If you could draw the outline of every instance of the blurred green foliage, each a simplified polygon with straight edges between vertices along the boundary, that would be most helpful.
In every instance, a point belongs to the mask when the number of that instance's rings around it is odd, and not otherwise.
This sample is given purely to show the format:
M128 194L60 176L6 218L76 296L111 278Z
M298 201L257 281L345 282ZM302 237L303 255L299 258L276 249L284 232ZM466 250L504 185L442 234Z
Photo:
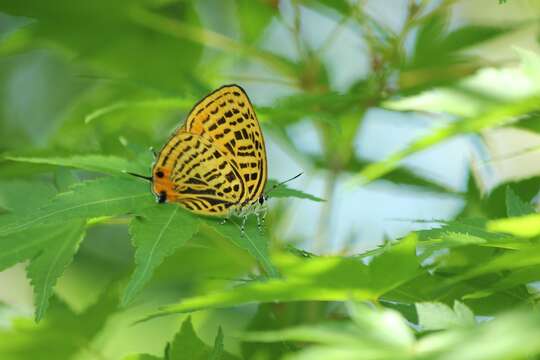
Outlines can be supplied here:
M509 21L499 25L454 20L464 1L400 1L404 16L399 26L390 26L364 1L318 0L200 0L70 1L0 0L0 271L23 265L33 291L33 309L24 308L21 294L1 283L0 296L10 295L17 300L0 305L0 359L259 359L540 359L538 299L540 275L540 220L535 203L540 183L540 169L531 165L531 175L500 181L486 190L472 161L467 186L463 193L404 165L404 160L456 137L468 137L487 150L486 131L516 128L530 135L540 133L540 56L531 50L497 48L520 58L519 64L485 60L479 53L481 48L528 29L539 14L529 14L530 21ZM146 183L126 175L125 171L147 174L153 159L147 147L159 148L198 100L225 82L262 88L272 101L255 104L265 134L309 171L323 177L325 193L316 195L284 186L268 194L276 200L263 233L250 218L245 236L241 236L238 220L220 226L218 220L194 216L176 205L156 205ZM318 254L309 253L283 234L284 209L293 198L312 201L322 207L320 223L324 225L336 202L335 187L346 176L349 191L371 182L389 183L426 192L459 196L465 205L454 219L435 219L428 227L359 254L346 251L329 256L334 234L321 230L322 243L306 238ZM356 149L371 110L382 109L388 113L429 113L437 126L379 162L366 158ZM338 87L329 57L346 67L351 60L334 56L332 45L344 30L362 42L353 61L365 60L365 73ZM315 129L319 151L311 152L299 145L292 129L305 122ZM317 46L305 25L309 14L332 24L331 31L319 33ZM503 10L511 4L493 0L484 4ZM277 180L270 180L266 189L272 189ZM269 41L273 31L279 42Z

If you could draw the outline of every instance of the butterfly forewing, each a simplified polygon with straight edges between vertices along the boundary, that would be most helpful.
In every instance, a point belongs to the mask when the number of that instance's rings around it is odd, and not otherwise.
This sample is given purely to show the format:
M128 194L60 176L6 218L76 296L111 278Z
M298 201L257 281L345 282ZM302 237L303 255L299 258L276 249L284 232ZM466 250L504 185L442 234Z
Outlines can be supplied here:
M264 139L252 105L244 91L236 85L222 87L206 97L193 108L184 124L178 129L161 150L153 168L153 190L160 201L178 202L194 212L207 215L228 215L230 207L243 206L257 201L262 194L267 178L267 166Z
M246 190L241 203L251 202L259 198L263 192L267 177L267 164L264 140L259 123L252 105L243 89L235 85L222 87L206 97L193 108L184 126L185 131L198 134L209 139L219 150L226 154L232 165L236 167L242 178Z
M243 197L245 191L241 180L241 176L226 158L225 154L220 151L207 139L199 135L182 131L174 135L166 146L162 149L154 167L154 191L158 196L162 191L166 191L166 201L173 202L179 202L189 209L197 213L212 215L225 215L231 205L238 203Z

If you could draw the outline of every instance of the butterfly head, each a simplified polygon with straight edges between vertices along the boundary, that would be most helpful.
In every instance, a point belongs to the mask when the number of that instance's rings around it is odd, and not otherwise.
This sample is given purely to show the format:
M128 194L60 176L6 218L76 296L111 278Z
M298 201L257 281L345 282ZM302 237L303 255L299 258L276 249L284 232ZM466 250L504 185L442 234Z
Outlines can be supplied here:
M156 197L157 203L163 203L171 200L170 197L172 193L173 185L170 178L170 170L165 168L156 167L153 169L152 180L152 191Z

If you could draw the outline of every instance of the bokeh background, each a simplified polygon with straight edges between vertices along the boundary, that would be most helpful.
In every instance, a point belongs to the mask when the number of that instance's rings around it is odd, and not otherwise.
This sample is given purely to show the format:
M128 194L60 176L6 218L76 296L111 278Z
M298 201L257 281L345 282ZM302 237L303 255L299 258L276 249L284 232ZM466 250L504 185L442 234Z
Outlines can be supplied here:
M305 174L290 185L327 200L321 203L297 199L272 200L269 229L276 244L289 244L319 254L355 254L445 219L466 215L502 212L490 199L500 199L500 185L513 181L532 197L538 190L537 175L540 169L540 137L527 129L508 127L441 139L428 148L405 158L396 169L367 183L357 175L369 165L382 160L465 114L470 116L479 102L497 101L487 95L516 96L527 90L527 77L519 73L522 51L538 51L540 2L532 0L443 0L439 1L391 0L356 1L322 0L198 0L76 1L0 0L0 151L9 155L55 156L92 153L136 156L151 146L159 149L198 99L223 84L237 83L247 91L260 118L267 144L270 179L284 180L301 171ZM56 291L75 311L87 308L118 273L121 278L133 265L126 225L121 223L95 227ZM165 319L145 327L127 327L139 310L130 309L111 322L98 340L107 359L143 350L157 353L163 346L162 333L174 333L179 320ZM32 292L24 273L24 263L0 273L0 300L22 313L32 313ZM0 186L12 190L13 179L46 179L52 187L58 168L4 161L0 162ZM202 332L220 319L229 319L230 326L240 328L253 314L244 308L242 317L231 311L197 315L195 319ZM71 171L77 178L89 178L91 174ZM9 194L0 191L0 207ZM166 273L173 262L165 264L161 272ZM157 339L153 345L147 341L150 335Z

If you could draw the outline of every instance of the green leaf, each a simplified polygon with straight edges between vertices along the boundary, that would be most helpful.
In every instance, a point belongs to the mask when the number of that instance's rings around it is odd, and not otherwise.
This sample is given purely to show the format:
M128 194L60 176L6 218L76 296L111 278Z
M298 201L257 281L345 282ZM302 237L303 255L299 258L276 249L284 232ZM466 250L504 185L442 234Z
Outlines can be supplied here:
M150 280L155 269L163 262L164 258L174 253L174 251L186 243L194 234L198 232L199 225L199 221L197 217L175 204L160 204L140 211L130 224L130 231L136 251L135 256L136 268L125 290L122 300L124 306L130 303L146 284Z
M502 255L497 256L477 265L473 268L446 281L446 285L450 286L457 283L486 274L518 269L524 269L528 267L540 265L540 247L532 245L528 249L504 252Z
M389 291L416 276L419 272L420 267L416 255L416 250L417 236L412 234L403 239L393 246L389 246L382 254L373 258L369 265L372 284L373 289L379 289L378 292L381 295Z
M148 184L135 180L110 177L85 182L75 185L70 191L58 194L52 201L40 208L28 210L20 214L11 214L0 216L0 236L2 236L31 228L39 225L51 223L61 223L68 220L77 219L86 219L95 217L123 215L150 206L154 203L153 198L148 188Z
M418 314L419 324L423 330L440 330L460 326L468 326L473 325L476 323L474 315L470 309L462 303L458 301L454 301L454 309L443 303L431 302L416 303L416 309Z
M272 19L278 12L278 6L262 0L240 0L236 2L238 9L238 19L243 36L244 41L249 44L256 43L261 37L261 36L270 23Z
M81 180L75 175L73 170L66 168L62 168L57 169L54 173L54 181L55 185L59 192L64 192L69 191L69 188L73 186Z
M269 277L276 277L280 274L273 264L269 256L268 246L269 240L266 232L260 230L252 227L246 227L243 237L241 231L240 226L231 220L229 220L226 224L218 225L214 222L206 221L206 224L210 226L219 234L241 248L244 249L256 259L262 267Z
M494 220L489 221L486 226L488 231L497 232L502 232L511 234L520 237L531 238L540 235L540 214L536 213L518 217L516 217Z
M15 318L11 328L0 328L0 353L3 359L21 360L50 359L70 359L85 350L101 356L101 349L92 343L96 336L103 328L107 320L116 307L115 296L106 295L100 299L98 303L94 305L81 314L76 314L55 298L51 301L51 305L46 318L38 324L23 318Z
M49 299L52 295L52 290L58 279L72 260L84 235L84 222L79 220L72 220L58 224L34 228L4 237L0 237L0 270L27 259L31 260L27 268L27 274L34 289L34 298L36 310L35 317L37 321L41 320L48 306Z
M146 354L132 354L122 359L125 360L163 360L163 358L161 357L157 357L152 355Z
M393 154L383 161L370 165L358 174L353 180L354 183L366 183L377 179L388 173L398 167L400 162L407 157L458 135L477 132L490 128L500 126L508 123L514 121L516 117L535 111L540 110L540 98L537 96L531 96L515 102L494 107L488 112L482 115L476 117L461 119L435 131L434 132L415 141L404 149Z
M184 313L209 308L234 306L258 302L278 302L311 300L316 301L336 301L376 299L386 292L418 275L418 264L413 252L415 241L413 236L394 246L397 248L390 247L367 266L360 259L333 257L300 258L290 254L282 254L278 260L281 265L279 268L282 278L251 282L233 289L185 299L179 303L167 306L152 316L159 316L174 313ZM397 271L388 271L385 264L395 264Z
M439 228L417 231L421 241L418 246L427 250L429 254L437 250L455 248L472 245L501 248L506 249L514 249L529 248L528 243L507 234L495 233L486 229L487 220L483 219L470 218L457 221L448 221L442 222L443 226Z
M0 182L0 207L13 212L18 212L39 207L44 203L54 197L56 193L55 189L49 184L43 182L35 181L14 180L10 181L5 180Z
M189 2L182 2L172 12L168 2L162 3L138 1L124 3L99 0L74 7L69 0L60 0L55 5L55 11L51 11L48 5L38 0L31 0L22 4L15 2L3 2L0 7L2 12L14 15L35 19L30 25L29 37L36 43L46 41L67 50L76 58L90 64L99 73L137 83L141 86L150 87L176 93L188 90L193 82L193 71L200 58L202 47L194 42L172 37L144 26L134 19L136 11L143 7L152 6L153 10L174 13L174 19L181 19L188 23L198 23L197 13ZM143 49L151 51L154 56L140 56ZM76 23L78 28L77 35L65 30L72 28ZM163 18L162 22L166 23L172 16ZM88 22L89 17L97 20ZM169 59L177 59L173 63Z
M314 343L322 345L310 347L286 358L301 359L402 359L404 354L410 353L411 349L414 344L414 336L405 319L396 311L388 309L373 309L361 304L353 304L348 307L351 308L353 322L347 321L340 321L303 325L270 331L256 331L245 334L241 337L246 341L263 342L276 342L289 341L306 343Z
M314 201L319 202L326 201L318 197L304 192L299 190L289 188L285 185L278 185L278 181L273 180L269 180L266 185L265 192L269 197L274 198L280 198L291 197L303 199L308 199Z
M223 333L220 326L216 337L214 346L212 349L202 341L199 338L195 332L191 321L191 317L189 315L187 318L182 324L180 331L176 335L166 353L166 360L181 360L185 359L200 360L232 360L237 358L223 351Z
M210 348L203 342L199 339L194 330L190 315L182 324L180 331L176 335L169 347L166 358L172 360L188 359L199 360L208 359L210 352Z
M223 336L223 332L221 326L218 328L218 332L215 339L214 346L214 347L208 359L211 360L219 360L224 358L223 354L224 352Z
M120 157L109 155L87 154L89 155L76 155L68 157L46 157L42 158L38 157L6 156L4 158L11 161L24 162L38 164L46 164L59 166L70 167L91 171L109 174L117 175L127 171L138 173L149 171L141 165L133 161L129 161Z
M529 203L525 202L514 192L509 185L506 189L506 197L507 217L517 217L532 214L536 212L533 206Z
M474 327L468 327L435 333L421 338L415 345L415 351L424 358L435 359L466 359L489 360L526 359L536 356L540 353L540 344L534 340L540 336L540 315L534 311L518 310L497 316L494 320L485 322Z
M49 303L49 299L52 295L52 290L58 279L62 274L67 266L71 263L85 234L84 229L84 222L75 220L61 225L64 231L55 238L54 241L49 241L46 246L38 256L32 259L27 269L28 276L34 289L34 294L36 310L36 321L42 320Z

